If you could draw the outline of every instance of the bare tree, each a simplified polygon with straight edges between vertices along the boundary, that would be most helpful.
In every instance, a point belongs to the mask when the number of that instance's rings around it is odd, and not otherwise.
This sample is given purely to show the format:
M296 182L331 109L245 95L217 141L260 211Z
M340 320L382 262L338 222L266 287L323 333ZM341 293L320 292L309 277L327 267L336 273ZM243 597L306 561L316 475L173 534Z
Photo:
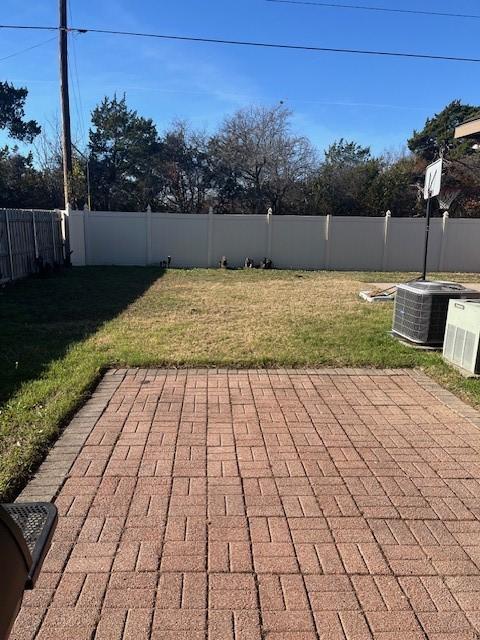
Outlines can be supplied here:
M63 170L62 157L61 128L59 118L55 117L49 120L39 136L35 140L33 144L35 163L42 183L45 189L50 195L51 206L63 207ZM87 200L86 153L79 152L80 141L76 140L73 145L73 171L71 183L72 206L77 207L83 207Z
M269 206L276 214L285 213L288 205L292 206L300 185L304 184L316 164L316 156L309 139L291 134L290 120L291 112L282 106L277 106L272 108L254 107L239 111L224 122L219 132L212 142L213 153L216 157L216 171L226 173L230 179L226 182L237 197L243 200L252 213L265 213Z

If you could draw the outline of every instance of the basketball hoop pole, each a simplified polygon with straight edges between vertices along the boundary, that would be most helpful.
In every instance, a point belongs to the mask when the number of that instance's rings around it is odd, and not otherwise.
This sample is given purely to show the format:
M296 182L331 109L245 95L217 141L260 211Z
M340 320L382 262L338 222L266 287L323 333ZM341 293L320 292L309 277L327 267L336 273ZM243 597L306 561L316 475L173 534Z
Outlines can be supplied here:
M440 159L434 162L427 167L426 171L424 193L424 197L427 201L424 250L423 263L422 280L425 281L427 274L427 269L428 247L430 227L431 207L431 198L439 195L441 191L443 160L443 152L441 152Z
M422 280L425 281L427 274L427 268L428 248L430 227L431 207L431 191L429 188L428 194L426 216L425 240L424 251L424 255L422 276Z

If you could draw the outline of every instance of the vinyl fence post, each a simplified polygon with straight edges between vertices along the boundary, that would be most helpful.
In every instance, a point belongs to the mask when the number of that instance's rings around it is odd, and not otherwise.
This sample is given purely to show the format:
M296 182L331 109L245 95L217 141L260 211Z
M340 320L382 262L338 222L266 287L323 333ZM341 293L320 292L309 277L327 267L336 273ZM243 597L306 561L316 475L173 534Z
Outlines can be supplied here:
M266 221L267 223L267 251L266 255L268 259L272 259L272 236L273 228L272 230L273 222L273 212L270 206L267 211Z
M152 262L152 210L149 204L146 211L146 265L149 266Z
M66 210L61 210L60 214L61 216L60 222L62 235L61 239L62 243L63 251L64 264L69 265L71 264L70 235L70 214L72 210L70 204L67 204Z
M443 215L442 228L442 235L440 256L439 265L439 271L445 271L446 269L445 260L446 250L448 238L448 232L449 212L445 211Z
M325 265L324 267L327 271L330 267L330 245L331 239L330 235L331 231L331 215L327 214L325 222L325 233L324 237L325 247Z
M83 227L83 244L84 258L84 262L83 266L87 265L89 264L88 257L88 234L90 221L89 217L91 212L85 207L82 215Z
M32 220L33 238L34 244L35 260L37 260L38 262L39 256L38 238L37 235L36 214L36 212L32 210Z
M5 211L6 220L7 242L9 257L11 273L11 280L14 280L14 265L12 251L12 246L10 229L9 216L8 210Z
M57 247L55 229L55 213L51 213L51 228L52 236L53 254L53 258L54 264L57 263Z
M392 215L390 210L388 210L385 215L384 230L384 241L383 245L382 266L382 271L388 271L388 246L389 240L390 220Z
M208 225L207 248L207 264L208 268L212 268L213 266L212 262L213 258L213 248L214 218L214 214L213 207L210 205L208 213Z

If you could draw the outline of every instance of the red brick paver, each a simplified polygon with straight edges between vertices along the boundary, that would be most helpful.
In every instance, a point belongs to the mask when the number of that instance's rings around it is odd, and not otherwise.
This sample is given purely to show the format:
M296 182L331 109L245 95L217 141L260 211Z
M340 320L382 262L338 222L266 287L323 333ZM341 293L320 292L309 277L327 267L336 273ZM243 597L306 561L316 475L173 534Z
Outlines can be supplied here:
M27 593L12 636L16 640L148 640L473 640L480 637L480 433L477 415L471 410L460 416L446 394L418 373L369 371L204 371L127 370L110 372L112 396L106 408L97 401L92 427L55 501L62 517L35 591ZM41 477L34 480L36 492L43 482Z

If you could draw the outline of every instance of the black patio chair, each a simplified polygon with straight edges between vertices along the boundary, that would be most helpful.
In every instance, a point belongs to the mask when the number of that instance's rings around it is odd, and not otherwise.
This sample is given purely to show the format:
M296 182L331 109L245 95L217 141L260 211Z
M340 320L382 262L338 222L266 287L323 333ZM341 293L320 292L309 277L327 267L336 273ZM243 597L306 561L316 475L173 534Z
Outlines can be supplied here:
M51 539L57 523L57 508L51 503L16 503L14 504L0 504L0 640L7 640L21 605L24 591L33 588L50 545Z

